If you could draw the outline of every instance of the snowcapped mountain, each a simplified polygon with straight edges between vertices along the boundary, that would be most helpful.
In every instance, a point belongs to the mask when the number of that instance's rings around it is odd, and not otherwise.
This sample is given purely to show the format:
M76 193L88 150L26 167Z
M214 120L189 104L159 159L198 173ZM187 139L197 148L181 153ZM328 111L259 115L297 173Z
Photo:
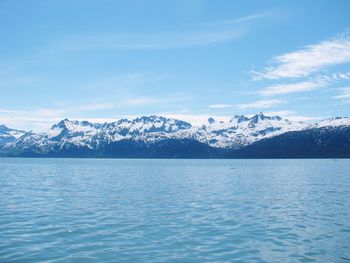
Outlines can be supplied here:
M315 128L330 127L328 128L335 127L343 127L350 126L350 118L348 117L334 117L336 118L331 118L323 120L322 120L314 125L312 126Z
M123 151L128 151L132 156L132 151L141 152L146 151L156 153L169 150L173 153L179 151L190 152L192 147L211 155L219 149L223 151L237 150L256 143L260 141L269 139L286 133L304 131L311 129L332 129L346 127L350 127L350 118L334 118L325 120L312 124L304 122L289 121L278 116L268 116L260 113L250 117L238 114L226 122L218 121L210 117L207 122L200 126L194 126L187 122L181 120L156 116L145 116L131 120L123 119L109 123L95 123L65 119L54 125L47 131L40 133L36 133L12 130L4 126L0 126L0 139L11 135L10 139L2 139L4 151L12 155L32 154L49 155L55 153L83 153L87 155L98 152L102 156L107 150L109 155L118 152L118 156L123 156Z
M7 127L4 125L0 125L0 146L14 141L26 133L26 132L21 130L11 129Z
M226 148L239 148L250 144L256 141L278 135L288 131L293 131L307 128L309 124L300 122L292 122L286 119L283 119L278 116L265 116L262 112L249 118L243 115L235 115L228 123L217 122L213 119L208 120L208 125L204 125L196 131L196 139L213 147Z
M27 151L29 150L40 153L46 153L54 151L58 151L63 149L76 147L92 149L98 149L109 143L124 140L146 141L150 143L164 139L175 138L183 138L184 134L181 134L181 131L193 128L189 123L179 120L155 116L135 118L134 120L122 119L116 122L99 124L86 121L78 121L65 119L54 125L48 131L36 134L34 133L28 133L14 142L8 144L6 148L10 150L14 149L22 151Z

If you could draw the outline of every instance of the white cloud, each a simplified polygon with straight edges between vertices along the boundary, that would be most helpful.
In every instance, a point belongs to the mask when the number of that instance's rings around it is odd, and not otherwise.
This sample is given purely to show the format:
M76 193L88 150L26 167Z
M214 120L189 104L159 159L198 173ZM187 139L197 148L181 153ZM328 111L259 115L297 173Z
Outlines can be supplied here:
M317 80L315 81L306 81L297 83L285 84L279 84L271 86L265 88L260 91L260 95L267 96L271 96L284 94L300 92L303 92L315 90L326 86L330 83L324 80Z
M350 33L343 33L331 39L323 41L313 45L309 45L300 50L278 56L272 59L272 65L266 68L264 72L252 72L255 79L270 79L293 78L304 77L325 68L332 66L350 62Z
M42 131L49 128L52 125L67 117L71 117L74 116L74 119L80 119L89 120L89 118L78 117L89 113L89 114L93 111L97 111L107 109L109 109L114 106L110 104L96 103L92 103L90 104L85 104L73 106L69 106L57 108L43 108L27 110L0 109L0 124L4 124L12 128L22 129L27 130ZM98 119L102 121L103 119Z
M157 99L151 97L141 96L139 97L138 97L126 100L124 103L129 106L137 106L148 105L157 102Z
M188 25L186 30L171 31L155 33L130 33L128 34L115 32L109 33L97 33L82 35L70 35L59 41L56 41L50 50L76 51L99 50L146 50L169 49L184 48L217 44L230 42L243 36L246 32L245 24L267 17L272 16L272 13L259 13L224 21L215 21L208 23L204 23Z
M228 30L222 30L210 32L192 33L194 32L184 33L178 33L149 34L145 35L139 34L134 35L130 34L127 35L110 33L111 34L103 34L99 33L90 35L79 35L67 37L57 44L56 48L65 51L78 51L101 50L146 50L169 49L183 48L215 44L229 42L242 36L243 31L239 29L230 29Z
M210 105L209 108L218 109L230 108L234 107L234 105L228 104L212 104L214 105Z
M336 73L332 74L332 79L335 80L349 80L350 78L350 72L345 72L347 73Z
M208 118L212 117L217 121L222 121L226 122L230 120L233 116L218 115L200 114L196 114L176 113L172 113L160 112L162 113L158 113L158 115L170 118L173 118L189 122L190 123L194 126L200 126L204 124L208 123Z
M235 104L217 104L209 105L209 108L216 109L239 108L238 109L242 110L249 109L257 109L270 108L287 102L285 100L275 99L271 99L269 100L259 100L251 103L241 104L233 105Z
M341 94L333 97L335 99L342 100L344 103L349 104L350 104L350 87L348 88L342 88L341 90Z
M273 13L269 12L265 12L261 13L258 13L250 15L247 16L234 19L226 20L221 23L228 24L236 24L253 21L263 18L265 18L273 16Z
M159 115L166 117L178 119L186 121L190 123L195 126L200 126L204 124L208 123L208 118L213 117L216 121L220 121L227 122L231 119L234 114L230 115L217 115L201 114L171 113L159 113ZM305 121L309 122L323 119L327 117L321 116L308 116L297 114L296 112L288 110L284 110L282 111L274 111L264 112L265 115L270 116L277 116L277 115L292 121ZM245 114L245 116L250 117L256 114L256 112L251 114Z
M30 129L36 131L41 131L48 128L48 127L64 118L67 113L67 110L57 109L47 109L25 110L16 110L0 109L0 123L8 126L12 128L22 129L26 130Z
M242 110L247 109L254 108L258 109L263 108L270 108L281 104L286 103L286 101L277 99L272 99L270 100L262 100L256 101L252 103L242 104L238 104L237 107Z
M79 106L75 108L78 111L97 111L101 110L110 109L114 108L113 104L109 103L94 103L92 104L88 104Z
M293 111L288 110L285 110L281 111L275 111L265 112L265 115L271 116L275 116L277 115L283 118L287 119L291 121L296 121L307 122L321 120L326 118L328 117L322 116L310 116L300 115Z

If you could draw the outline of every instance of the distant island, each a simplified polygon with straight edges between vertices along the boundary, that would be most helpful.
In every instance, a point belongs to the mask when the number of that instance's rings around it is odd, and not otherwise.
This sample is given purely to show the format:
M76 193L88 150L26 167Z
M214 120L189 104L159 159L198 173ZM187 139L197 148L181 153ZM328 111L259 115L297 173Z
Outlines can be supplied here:
M133 119L121 119L115 122L107 123L95 123L65 119L54 125L47 131L39 133L13 129L0 124L0 157L54 157L99 158L350 158L350 117L339 117L327 119L314 123L291 121L278 116L267 116L261 113L251 117L236 115L226 122L218 121L213 118L209 118L207 123L197 126L181 120L156 116L145 116Z

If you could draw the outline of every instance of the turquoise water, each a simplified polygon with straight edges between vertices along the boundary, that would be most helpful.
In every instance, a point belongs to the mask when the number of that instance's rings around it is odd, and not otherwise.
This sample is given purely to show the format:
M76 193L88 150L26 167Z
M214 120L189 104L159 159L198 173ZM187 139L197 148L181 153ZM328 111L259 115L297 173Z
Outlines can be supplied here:
M350 262L350 160L122 160L82 159L4 159L0 160L0 262L203 262Z

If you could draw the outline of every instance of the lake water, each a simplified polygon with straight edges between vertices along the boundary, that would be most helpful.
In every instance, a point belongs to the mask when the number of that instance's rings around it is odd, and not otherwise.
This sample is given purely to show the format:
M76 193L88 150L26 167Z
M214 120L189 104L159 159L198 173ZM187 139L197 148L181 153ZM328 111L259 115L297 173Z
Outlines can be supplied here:
M9 159L1 158L0 163L0 262L197 262L350 262L350 160L158 160L84 159Z

